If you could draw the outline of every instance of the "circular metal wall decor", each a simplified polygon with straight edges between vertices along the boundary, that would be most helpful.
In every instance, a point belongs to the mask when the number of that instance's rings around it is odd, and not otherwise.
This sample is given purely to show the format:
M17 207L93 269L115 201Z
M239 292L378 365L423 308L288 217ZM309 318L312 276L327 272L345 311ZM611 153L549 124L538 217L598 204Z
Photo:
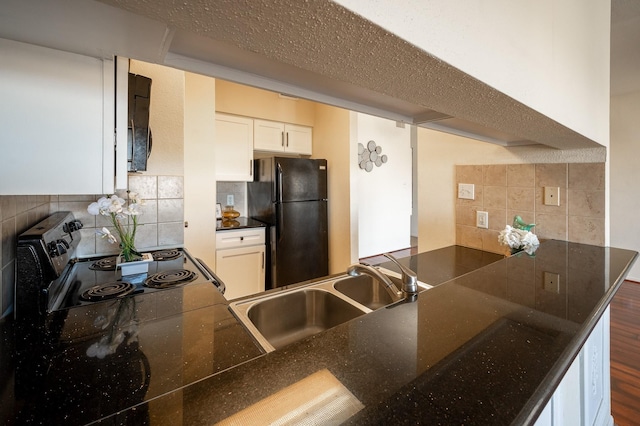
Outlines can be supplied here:
M376 144L374 140L370 140L365 147L362 143L358 143L358 163L360 168L368 172L372 171L374 165L378 167L387 162L388 158L386 154L382 154L382 147Z

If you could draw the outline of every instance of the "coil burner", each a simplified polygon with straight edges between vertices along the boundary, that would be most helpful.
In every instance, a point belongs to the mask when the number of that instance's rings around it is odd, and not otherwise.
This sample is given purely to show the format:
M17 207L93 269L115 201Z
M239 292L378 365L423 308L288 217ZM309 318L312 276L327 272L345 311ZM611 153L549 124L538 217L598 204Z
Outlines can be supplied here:
M99 271L115 271L117 262L117 256L112 256L114 257L109 257L100 259L92 263L89 267L89 269Z
M152 252L153 259L156 261L162 261L173 260L179 258L182 254L183 253L179 250L175 249L163 249L165 250L160 250Z
M112 299L125 296L133 292L135 288L133 284L123 281L116 281L108 283L97 285L90 288L83 292L80 297L84 300L89 301L99 301Z
M171 270L154 274L145 279L144 284L145 286L153 288L164 288L184 284L195 280L198 276L198 274L192 271L183 269Z

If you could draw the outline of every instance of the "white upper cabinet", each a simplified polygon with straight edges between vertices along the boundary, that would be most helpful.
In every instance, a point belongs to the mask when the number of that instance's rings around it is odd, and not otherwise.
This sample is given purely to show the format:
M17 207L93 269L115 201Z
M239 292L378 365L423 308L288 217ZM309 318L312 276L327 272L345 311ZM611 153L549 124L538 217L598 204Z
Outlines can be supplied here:
M0 194L91 194L114 192L116 165L114 143L116 87L114 62L7 40L0 39L0 125L2 131L0 163ZM126 105L126 84L124 84L124 104Z
M263 151L285 153L307 155L312 155L312 128L310 127L256 119L254 121L254 143L253 148L257 151Z
M253 120L249 118L218 113L216 113L215 126L215 163L216 179L220 181L249 181L253 180Z

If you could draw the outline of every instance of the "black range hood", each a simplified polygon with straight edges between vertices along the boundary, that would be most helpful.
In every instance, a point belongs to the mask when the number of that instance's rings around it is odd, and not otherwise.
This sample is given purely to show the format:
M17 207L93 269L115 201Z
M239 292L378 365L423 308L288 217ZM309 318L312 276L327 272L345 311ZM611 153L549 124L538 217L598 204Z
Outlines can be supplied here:
M129 73L128 82L128 134L127 155L128 159L127 166L127 171L143 171L147 170L147 161L151 152L152 144L152 136L149 124L150 98L152 80L144 76Z

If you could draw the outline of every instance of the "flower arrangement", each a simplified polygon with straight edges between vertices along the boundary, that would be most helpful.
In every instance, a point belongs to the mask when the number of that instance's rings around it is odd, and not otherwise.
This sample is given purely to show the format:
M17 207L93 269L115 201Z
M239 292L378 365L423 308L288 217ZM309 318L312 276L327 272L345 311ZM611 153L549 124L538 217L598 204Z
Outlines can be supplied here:
M529 230L535 226L535 224L526 224L520 216L514 216L513 226L507 225L505 229L500 232L498 239L500 244L509 246L513 252L524 250L527 254L532 255L537 249L540 243L536 235Z
M142 255L135 249L135 239L138 222L138 215L141 214L140 206L144 204L135 192L128 192L128 203L122 198L114 194L109 196L102 197L88 206L87 210L90 214L108 216L118 234L120 241L120 255L125 262L130 262L140 259ZM117 239L105 226L97 232L102 238L107 238L110 243L118 243ZM125 218L127 219L126 225L122 223Z

